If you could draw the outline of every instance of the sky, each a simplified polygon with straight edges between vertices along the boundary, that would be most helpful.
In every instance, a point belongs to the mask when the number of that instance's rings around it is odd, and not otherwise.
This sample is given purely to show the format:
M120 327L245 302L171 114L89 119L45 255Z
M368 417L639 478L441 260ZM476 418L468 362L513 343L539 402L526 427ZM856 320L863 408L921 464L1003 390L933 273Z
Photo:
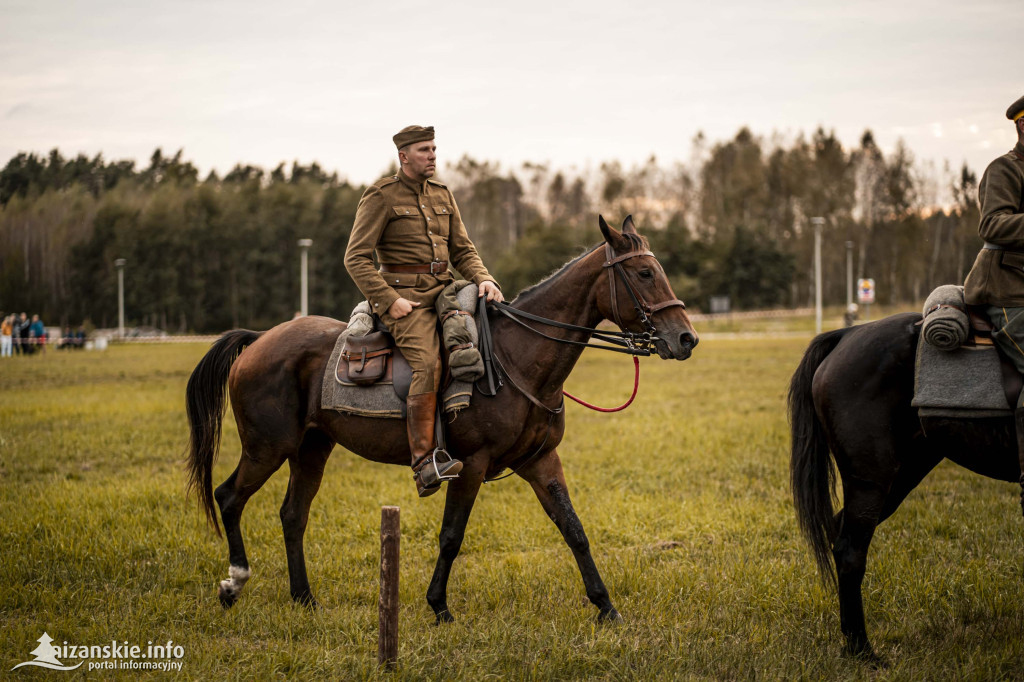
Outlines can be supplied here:
M578 170L617 160L627 167L654 156L662 163L691 160L693 137L701 131L711 144L732 138L743 125L764 138L808 136L819 126L833 130L846 147L854 147L868 128L885 151L902 139L921 164L969 166L978 173L1016 140L1004 110L1024 92L1024 73L1017 54L1024 17L1022 0L851 1L835 3L797 1L524 0L514 3L464 2L356 2L175 0L171 2L0 0L0 164L22 151L135 159L143 167L157 146L170 155L180 149L204 174L246 162L270 170L282 162L314 163L356 183L370 183L385 172L396 154L390 137L406 124L435 125L441 166L464 155L513 169L525 161Z

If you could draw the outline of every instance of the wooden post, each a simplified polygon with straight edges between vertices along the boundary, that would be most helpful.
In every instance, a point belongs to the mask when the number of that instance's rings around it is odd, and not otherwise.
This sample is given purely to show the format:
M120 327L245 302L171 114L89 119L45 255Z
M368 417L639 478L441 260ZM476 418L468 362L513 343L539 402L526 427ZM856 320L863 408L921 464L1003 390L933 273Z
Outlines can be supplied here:
M381 517L381 558L380 581L378 663L387 667L392 667L397 663L398 649L399 590L400 510L398 506L383 506Z

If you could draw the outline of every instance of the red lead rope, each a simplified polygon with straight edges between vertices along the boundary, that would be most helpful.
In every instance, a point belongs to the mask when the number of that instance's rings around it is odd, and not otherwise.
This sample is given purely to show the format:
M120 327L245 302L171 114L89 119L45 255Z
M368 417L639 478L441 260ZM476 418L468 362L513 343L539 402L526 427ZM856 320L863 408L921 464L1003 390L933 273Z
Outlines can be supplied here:
M639 381L639 360L637 356L633 356L635 372L634 386L631 397L625 403L620 406L612 408L604 408L596 406L579 399L567 392L563 390L563 395L585 407L600 412L609 413L623 410L632 403L637 394Z

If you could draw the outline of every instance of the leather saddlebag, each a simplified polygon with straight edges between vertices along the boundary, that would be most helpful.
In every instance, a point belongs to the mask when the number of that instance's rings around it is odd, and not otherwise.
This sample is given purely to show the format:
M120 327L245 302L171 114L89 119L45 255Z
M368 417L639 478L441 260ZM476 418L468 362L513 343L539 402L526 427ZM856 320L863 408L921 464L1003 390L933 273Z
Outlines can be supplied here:
M350 381L358 385L371 385L381 380L386 374L388 357L392 354L392 337L384 332L374 332L363 336L349 336L342 351L342 357L348 364L348 377Z

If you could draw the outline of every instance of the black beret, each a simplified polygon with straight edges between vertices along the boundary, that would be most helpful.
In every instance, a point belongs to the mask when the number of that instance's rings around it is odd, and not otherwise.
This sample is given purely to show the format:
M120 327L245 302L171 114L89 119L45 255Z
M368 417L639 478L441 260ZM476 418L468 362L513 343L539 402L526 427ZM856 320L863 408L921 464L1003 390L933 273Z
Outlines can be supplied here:
M404 128L392 137L397 148L400 149L412 143L432 140L435 138L433 125L425 127L416 125L412 125Z
M1006 116L1009 120L1015 120L1021 117L1024 112L1024 97L1022 97L1016 101L1007 109Z

